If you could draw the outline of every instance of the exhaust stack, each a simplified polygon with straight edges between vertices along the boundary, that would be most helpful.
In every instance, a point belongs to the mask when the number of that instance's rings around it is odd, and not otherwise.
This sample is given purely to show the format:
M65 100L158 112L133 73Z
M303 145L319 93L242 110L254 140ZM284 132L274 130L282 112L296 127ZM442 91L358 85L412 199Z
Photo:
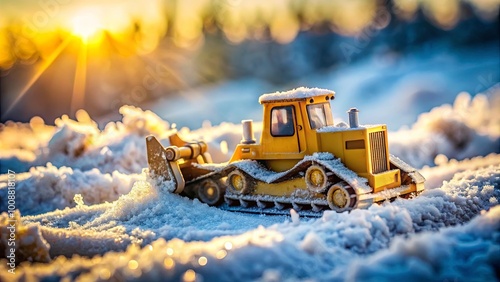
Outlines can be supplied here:
M253 121L251 120L242 120L242 123L243 131L241 143L244 144L252 144L256 143L253 130Z
M356 108L352 108L347 112L349 116L349 122L350 128L355 128L359 127L358 114L359 110Z

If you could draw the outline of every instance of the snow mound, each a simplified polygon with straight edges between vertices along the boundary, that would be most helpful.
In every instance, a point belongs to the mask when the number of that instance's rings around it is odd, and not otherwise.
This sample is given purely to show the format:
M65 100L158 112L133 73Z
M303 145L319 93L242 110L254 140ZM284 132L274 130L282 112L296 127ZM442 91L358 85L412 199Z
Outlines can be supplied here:
M416 167L421 167L425 165L433 165L436 157L440 154L444 155L448 158L461 160L479 155L486 155L492 152L500 153L500 114L500 87L490 96L479 94L472 99L468 93L462 93L458 95L453 106L447 104L434 108L428 113L422 113L411 129L402 129L389 135L390 152Z
M466 225L442 230L435 233L425 233L413 235L408 239L396 238L389 248L373 255L356 261L348 268L339 270L338 275L349 281L369 281L376 277L383 277L385 281L396 280L406 277L407 281L494 281L498 279L498 270L500 266L500 245L498 239L500 235L500 206L497 206L477 217Z
M125 173L139 173L147 166L146 147L144 137L150 134L154 135L167 145L169 136L175 132L168 122L164 121L150 111L144 111L138 108L130 106L122 106L119 111L123 116L122 121L108 123L103 130L99 129L96 122L92 120L86 112L82 110L77 113L75 121L65 115L55 121L56 127L44 125L42 121L32 122L29 127L11 123L5 125L4 129L0 134L5 135L10 132L9 140L25 140L31 138L38 138L36 142L29 143L21 148L12 142L7 143L5 147L0 147L0 152L2 168L17 169L16 172L23 172L34 166L43 166L50 162L55 167L68 166L85 171L97 168L104 173L111 173L116 170ZM18 149L18 154L12 155L13 149ZM22 126L23 130L16 130Z
M500 165L500 155L492 153L485 157L480 156L469 159L458 161L454 159L448 160L446 156L442 155L438 155L435 161L437 166L430 167L426 166L419 171L426 179L425 185L426 189L430 189L440 187L443 183L443 181L447 181L451 180L456 173L465 171L466 170L475 170L481 168L487 167L491 165Z
M426 190L418 197L407 203L400 200L395 201L393 205L407 209L410 213L414 227L417 231L424 230L437 230L443 226L456 225L468 221L483 210L487 210L494 206L498 205L500 198L500 164L497 164L475 170L469 170L457 173L450 181L445 181L441 188Z
M14 265L18 264L23 261L36 262L49 262L51 259L49 253L50 246L44 239L41 234L39 224L33 224L23 225L19 211L10 213L3 212L0 216L0 258L11 258L11 249L15 249L15 256ZM8 259L8 263L10 263L11 259Z
M40 144L46 144L54 133L55 129L53 126L45 125L43 120L39 117L33 117L28 124L8 121L6 124L0 124L0 138L2 141L0 144L0 151L5 152L9 150L23 150L34 154L40 148Z
M267 226L283 221L283 217L261 217L248 214L241 214L224 211L214 207L210 207L198 201L179 196L168 192L168 185L173 185L170 181L158 186L151 181L137 181L129 193L121 196L115 202L89 206L85 205L39 215L22 217L26 223L39 222L48 227L43 229L43 234L47 241L58 245L58 249L53 251L53 255L71 255L72 251L81 252L71 247L76 240L86 255L102 254L110 250L121 250L131 243L146 244L161 237L167 239L178 238L186 241L201 240L209 240L218 236L237 234L255 228L260 225ZM95 238L115 238L114 242L109 242L102 244ZM73 239L66 240L61 237L61 233Z
M105 175L95 168L91 170L85 171L68 167L62 167L58 168L49 163L44 167L32 167L28 173L23 173L16 176L16 197L23 200L18 202L16 207L20 210L22 214L27 215L39 214L57 209L62 209L75 206L73 199L76 194L81 194L88 204L96 204L116 200L119 196L127 193L131 190L133 183L141 179L144 179L144 175L138 174L130 174L126 175L116 171ZM8 192L7 181L1 181L0 186L0 210L7 210L7 197Z
M169 124L158 117L154 113L130 106L124 106L119 109L123 117L122 122L111 122L101 131L97 128L97 124L86 115L77 121L64 117L55 121L59 129L49 142L45 154L40 155L35 162L41 165L49 162L58 167L69 164L74 168L78 168L82 170L89 170L96 168L105 173L111 173L116 170L125 173L139 173L147 166L146 149L144 137L152 133L159 138L166 138L174 132L169 129Z
M17 172L26 171L27 164L33 162L40 153L40 149L44 144L46 145L54 133L56 129L52 126L45 125L43 120L39 117L33 117L28 124L13 122L8 122L4 124L0 124L0 147L0 173L7 173L8 168Z

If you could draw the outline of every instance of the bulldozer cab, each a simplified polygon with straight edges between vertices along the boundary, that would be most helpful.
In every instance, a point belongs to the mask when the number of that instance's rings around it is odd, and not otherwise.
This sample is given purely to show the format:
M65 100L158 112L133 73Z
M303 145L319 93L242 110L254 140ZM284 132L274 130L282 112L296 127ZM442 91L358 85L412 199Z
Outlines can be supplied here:
M307 144L316 142L316 130L323 127L333 125L333 120L329 101L333 98L333 94L331 93L308 97L299 97L295 98L285 97L275 97L261 102L264 108L264 127L261 138L262 152L268 158L275 154L277 158L284 159L283 154L288 154L288 158L297 159L302 158L307 151Z
M259 154L253 158L265 160L267 166L277 171L282 171L289 168L295 164L306 155L312 153L310 145L317 143L316 130L323 127L333 125L333 120L331 111L330 100L334 98L334 93L330 91L320 92L309 91L307 92L283 93L278 93L262 95L259 101L263 107L263 128L260 145Z

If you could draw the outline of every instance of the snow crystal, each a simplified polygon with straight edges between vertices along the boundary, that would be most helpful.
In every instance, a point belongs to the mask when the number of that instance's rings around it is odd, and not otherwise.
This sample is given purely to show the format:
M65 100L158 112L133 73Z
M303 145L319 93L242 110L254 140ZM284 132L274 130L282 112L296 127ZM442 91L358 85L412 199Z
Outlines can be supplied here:
M299 225L300 223L300 217L298 213L293 209L290 210L290 211L292 222L295 225Z
M74 200L76 204L77 208L79 208L85 205L83 198L81 194L75 194L74 199Z

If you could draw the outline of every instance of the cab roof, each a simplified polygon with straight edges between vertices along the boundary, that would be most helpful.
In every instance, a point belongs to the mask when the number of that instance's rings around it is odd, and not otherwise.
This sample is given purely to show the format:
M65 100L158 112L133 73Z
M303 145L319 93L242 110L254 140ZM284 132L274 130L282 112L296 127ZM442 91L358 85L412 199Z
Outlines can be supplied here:
M264 94L259 97L259 103L264 103L278 101L285 101L304 100L320 96L320 97L330 95L334 96L335 92L331 90L324 89L318 88L312 88L300 87L295 89L283 92L279 92Z

